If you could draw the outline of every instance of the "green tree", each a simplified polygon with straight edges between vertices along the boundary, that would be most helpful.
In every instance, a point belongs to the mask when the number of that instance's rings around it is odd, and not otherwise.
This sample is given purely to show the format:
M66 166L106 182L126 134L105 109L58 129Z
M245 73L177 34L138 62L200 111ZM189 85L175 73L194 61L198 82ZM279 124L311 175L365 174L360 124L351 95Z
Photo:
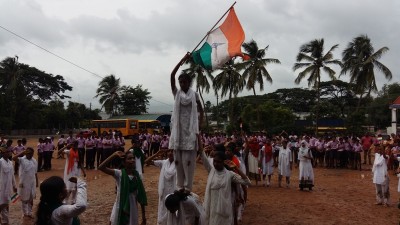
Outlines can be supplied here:
M266 54L266 50L270 47L268 46L260 50L255 40L251 40L251 41L243 44L244 52L248 55L250 59L243 62L245 69L243 73L243 79L247 80L246 88L249 90L253 90L253 94L256 95L255 88L258 82L260 88L260 92L264 90L264 79L265 79L272 84L272 78L266 68L268 63L269 64L273 63L280 64L280 62L278 59L270 58L264 58Z
M340 108L339 108L335 105L328 100L330 99L321 99L320 104L318 105L313 105L315 106L311 108L311 115L315 115L318 111L320 118L335 119L340 119L341 117L341 113Z
M361 135L365 134L366 129L362 127L366 124L365 111L363 110L359 110L361 111L355 111L351 112L348 116L345 121L346 123L347 131L355 135Z
M213 80L213 88L217 91L215 92L221 91L221 97L228 95L229 97L228 99L231 103L232 96L236 97L243 89L245 87L246 83L245 79L242 78L240 71L243 70L244 66L243 64L235 63L234 60L230 60L221 68L220 68L219 72ZM232 104L231 104L229 116L231 120L232 118L233 108Z
M295 112L310 112L311 108L315 105L315 101L316 91L303 88L284 88L282 89L278 89L274 92L266 94L266 99L279 103Z
M377 91L376 81L375 74L375 69L383 73L383 74L387 80L391 80L392 74L390 70L383 64L378 60L390 49L387 47L383 47L375 52L373 47L371 41L367 35L360 35L352 40L342 54L343 68L342 66L341 76L348 73L350 76L350 83L354 83L355 91L359 96L359 102L357 106L357 110L359 109L363 95L366 93L366 96L369 97L372 91Z
M121 88L120 105L120 112L124 115L139 115L143 113L147 113L147 107L149 103L149 99L151 99L150 93L148 89L144 89L143 90L142 85L138 85L134 88L130 86L124 86Z
M0 62L0 99L3 106L0 116L2 119L0 125L3 129L13 129L30 128L33 126L38 126L37 123L43 120L42 115L43 115L44 101L50 100L55 96L61 99L69 98L70 97L64 94L67 91L71 91L72 87L67 84L62 76L49 74L34 67L18 62L18 56L14 57L8 57Z
M321 97L332 104L340 110L341 118L344 118L346 114L350 113L350 111L354 109L351 108L356 104L357 99L353 91L352 84L339 80L334 80L320 83Z
M255 131L259 131L264 130L272 133L276 133L286 129L285 128L294 124L295 117L291 110L283 106L278 103L271 101L267 101L262 104L260 104L258 108L255 108L253 104L249 104L243 107L242 114L243 122L248 123L250 126L251 130ZM257 117L264 118L259 122L253 119Z
M382 88L378 93L377 97L372 100L366 109L368 117L368 123L374 126L379 129L383 129L391 125L392 120L391 119L391 111L389 107L396 99L400 94L400 83L394 83L392 84L385 84Z
M45 108L45 112L47 120L48 127L51 128L55 128L61 130L61 129L65 124L66 119L67 121L67 116L63 101L57 100L53 100L49 102L48 103L48 107Z
M324 39L315 39L308 43L304 44L300 47L300 51L296 58L296 62L293 67L293 71L304 68L298 75L294 83L299 84L308 74L309 76L307 80L309 87L313 87L317 92L317 108L318 108L320 97L321 70L327 73L331 80L337 79L335 77L335 71L329 66L334 65L342 65L340 61L336 59L333 59L333 52L338 46L337 44L331 47L328 52L324 53ZM318 118L319 120L318 109L316 115L316 133L318 133Z
M118 106L119 104L121 91L120 78L117 79L115 75L111 74L111 75L105 77L99 82L99 86L96 92L97 93L95 97L99 97L99 102L105 110L106 114L111 114L111 116L116 115L118 111Z
M67 117L67 124L73 128L82 128L81 123L84 119L85 112L86 108L85 105L80 103L69 101L66 111Z
M2 93L13 96L21 93L26 96L30 96L44 101L49 100L54 96L56 96L61 99L70 98L69 96L62 94L67 91L71 91L72 87L67 84L62 76L49 74L34 67L18 62L18 57L13 58L9 57L0 62L0 93Z

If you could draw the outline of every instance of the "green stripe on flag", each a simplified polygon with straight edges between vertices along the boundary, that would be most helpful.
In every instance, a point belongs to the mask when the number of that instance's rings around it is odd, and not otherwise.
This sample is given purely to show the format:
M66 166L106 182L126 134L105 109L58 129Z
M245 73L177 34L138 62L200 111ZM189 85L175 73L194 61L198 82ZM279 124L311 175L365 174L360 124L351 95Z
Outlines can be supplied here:
M206 42L205 42L202 47L198 50L194 52L193 52L192 56L195 63L203 67L203 68L211 70L212 69L211 56L212 49L210 45Z

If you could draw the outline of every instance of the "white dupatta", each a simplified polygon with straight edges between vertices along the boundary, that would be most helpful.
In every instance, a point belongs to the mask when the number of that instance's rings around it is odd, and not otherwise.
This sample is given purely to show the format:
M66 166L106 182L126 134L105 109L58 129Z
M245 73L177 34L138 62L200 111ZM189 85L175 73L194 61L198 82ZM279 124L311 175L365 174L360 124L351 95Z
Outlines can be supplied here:
M165 182L170 182L174 184L176 183L176 171L175 162L170 162L169 159L167 159L163 162L159 178L158 192L160 197L163 194Z
M199 125L197 109L196 96L194 91L190 87L186 93L182 90L178 90L175 96L175 100L173 112L171 118L171 134L169 144L169 149L173 149L175 150L179 148L179 122L180 108L181 104L185 106L191 104L191 111L189 128L190 132L190 139L196 141L196 136L199 132Z

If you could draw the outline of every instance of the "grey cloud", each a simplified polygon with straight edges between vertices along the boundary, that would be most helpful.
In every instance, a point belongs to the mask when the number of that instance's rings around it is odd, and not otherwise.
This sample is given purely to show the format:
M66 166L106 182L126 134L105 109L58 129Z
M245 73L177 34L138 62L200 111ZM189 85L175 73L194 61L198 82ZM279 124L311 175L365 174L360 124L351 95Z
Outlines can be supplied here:
M0 8L4 10L0 14L1 25L14 32L43 47L64 47L67 45L66 40L66 34L62 29L65 25L64 21L46 17L40 7L40 5L33 1L0 1ZM1 29L0 36L0 43L6 44L11 41L17 40L23 42L16 37Z
M70 43L76 42L75 46L83 46L98 54L93 60L94 69L89 63L88 67L98 71L116 71L116 75L121 77L124 82L131 82L135 85L142 84L144 88L148 88L155 100L171 102L173 97L169 94L169 81L165 74L169 74L175 62L170 58L177 58L176 54L171 54L171 49L186 51L190 51L229 6L228 1L207 1L171 0L166 10L152 11L148 17L141 17L124 8L119 9L113 17L101 15L94 16L82 15L69 20L62 20L46 16L38 3L26 1L12 1L0 0L0 9L8 8L0 14L1 24L10 28L36 42L52 49L58 48L62 54ZM268 45L267 57L280 59L282 65L270 65L268 69L273 79L273 84L266 83L264 93L273 91L279 88L306 87L306 82L298 86L293 83L297 74L291 70L300 46L316 38L325 38L326 50L336 43L340 45L334 53L335 58L341 58L341 53L349 41L361 34L367 34L371 39L375 49L386 46L391 49L380 60L392 70L394 77L393 82L398 81L397 68L400 49L398 26L400 28L400 1L394 0L377 1L373 0L339 0L335 1L307 0L298 1L294 0L247 0L237 2L235 9L245 31L247 41L254 38L262 48ZM148 77L142 78L135 69L134 62L115 65L105 57L115 56L117 60L128 61L135 57L140 57L149 52L164 56L165 60L159 59L153 63L163 65L161 71L149 62L149 69L145 71ZM0 30L0 44L4 46L15 38ZM119 66L128 66L131 74L121 74ZM386 81L381 74L377 73L378 84L382 85ZM74 85L74 91L83 90ZM67 51L80 53L80 49ZM125 78L133 75L138 76L133 79ZM210 93L206 98L215 99ZM152 101L151 104L158 107L156 101ZM91 90L89 97L95 96ZM339 73L339 69L334 69Z

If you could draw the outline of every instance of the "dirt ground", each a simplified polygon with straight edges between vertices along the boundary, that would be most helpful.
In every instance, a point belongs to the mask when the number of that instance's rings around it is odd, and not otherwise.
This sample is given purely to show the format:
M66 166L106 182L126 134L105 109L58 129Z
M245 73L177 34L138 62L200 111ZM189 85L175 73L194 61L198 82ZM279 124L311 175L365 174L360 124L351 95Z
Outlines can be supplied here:
M397 192L398 179L391 173L390 181L391 199L391 207L375 206L375 191L371 175L371 166L363 164L363 171L358 171L343 169L335 169L315 168L315 187L313 191L298 191L298 169L294 168L292 175L290 188L277 188L277 175L273 176L272 185L268 188L261 186L250 186L248 192L248 201L244 212L242 225L256 224L261 225L270 224L398 224L400 220L400 211L397 207L399 196ZM96 170L87 171L88 197L89 206L85 212L80 216L81 224L94 225L108 225L111 209L115 199L115 186L113 178ZM158 167L145 167L144 179L148 200L148 205L146 209L147 225L156 225L158 197L157 190L159 171ZM21 201L10 204L10 225L29 225L34 224L34 219L22 219ZM207 179L207 175L203 165L197 164L193 191L203 198ZM65 163L65 159L52 159L53 170L38 173L39 182L50 176L57 175L62 177ZM37 189L37 196L34 202L34 211L36 214L36 207L40 198L40 193ZM36 147L37 139L28 139L28 146Z

